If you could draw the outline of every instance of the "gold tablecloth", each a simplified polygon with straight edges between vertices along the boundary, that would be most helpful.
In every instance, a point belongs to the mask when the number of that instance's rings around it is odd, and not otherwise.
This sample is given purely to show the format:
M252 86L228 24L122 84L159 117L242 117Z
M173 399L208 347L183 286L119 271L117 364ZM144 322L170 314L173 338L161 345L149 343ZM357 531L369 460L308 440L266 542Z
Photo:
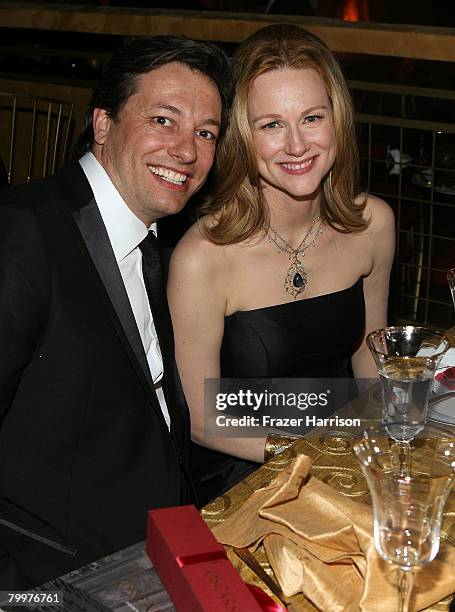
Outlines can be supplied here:
M229 491L206 506L202 511L202 515L207 524L212 527L223 521L238 509L254 491L269 484L280 471L299 453L307 454L313 461L312 474L341 493L364 503L371 503L367 485L352 449L353 440L369 422L377 422L380 416L380 406L381 396L378 384L340 411L339 416L346 418L361 418L362 424L360 428L344 428L328 431L320 428L314 430L304 438L300 439L291 447L262 466ZM253 563L248 564L237 555L234 549L227 547L228 556L240 572L246 582L257 585L272 595L271 591L253 568L256 562L260 564L262 570L276 583L262 546L255 552ZM443 516L441 539L455 546L455 490L448 499ZM296 612L317 610L302 594L285 601L288 609ZM451 598L427 609L433 612L447 611ZM449 332L455 341L455 328Z

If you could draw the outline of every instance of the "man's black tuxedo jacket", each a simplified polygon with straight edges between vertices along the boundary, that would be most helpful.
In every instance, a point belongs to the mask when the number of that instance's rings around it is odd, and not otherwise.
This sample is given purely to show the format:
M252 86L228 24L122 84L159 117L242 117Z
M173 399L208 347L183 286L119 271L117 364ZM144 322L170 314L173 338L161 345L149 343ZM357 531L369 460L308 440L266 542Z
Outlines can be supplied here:
M40 582L145 538L147 509L175 505L186 501L184 494L189 446L189 417L184 403L167 398L173 428L169 434L152 384L142 344L109 239L89 185L78 162L70 164L53 177L1 192L0 204L0 590ZM165 372L169 382L178 384L175 373Z

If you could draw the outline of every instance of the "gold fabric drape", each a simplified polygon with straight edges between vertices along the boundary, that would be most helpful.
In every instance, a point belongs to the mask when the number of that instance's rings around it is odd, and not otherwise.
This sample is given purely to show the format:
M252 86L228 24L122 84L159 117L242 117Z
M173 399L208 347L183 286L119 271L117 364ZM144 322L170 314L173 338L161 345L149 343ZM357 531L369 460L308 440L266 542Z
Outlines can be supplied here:
M284 595L289 598L301 592L320 610L375 612L395 609L397 604L396 569L383 561L376 552L373 540L373 521L371 508L345 496L312 476L308 477L311 461L307 456L297 455L269 486L258 490L229 518L214 528L215 535L220 542L238 548L250 547L253 552L262 543L271 567ZM432 563L418 571L412 606L416 610L422 610L444 598L455 590L455 548L442 544L439 555Z

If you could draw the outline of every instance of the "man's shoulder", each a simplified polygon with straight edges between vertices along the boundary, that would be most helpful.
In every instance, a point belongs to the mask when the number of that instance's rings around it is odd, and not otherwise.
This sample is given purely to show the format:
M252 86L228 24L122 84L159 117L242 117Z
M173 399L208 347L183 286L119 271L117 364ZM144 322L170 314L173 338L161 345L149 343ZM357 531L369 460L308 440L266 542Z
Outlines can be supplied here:
M9 232L16 224L20 229L20 223L27 227L29 223L34 223L35 213L39 204L43 199L40 187L36 183L43 182L41 180L28 183L9 187L0 191L0 219L3 226L9 225ZM45 182L49 179L43 179Z
M28 183L10 186L0 191L0 205L16 204L23 207L29 204L37 203L37 195L50 189L54 181L54 176L44 178L36 179Z
M51 204L55 201L60 202L73 198L86 199L91 195L89 188L82 170L78 162L70 162L51 176L34 180L29 183L9 187L0 191L0 211L3 207L14 206L19 211L38 211L41 207ZM82 187L82 194L78 193L78 187Z

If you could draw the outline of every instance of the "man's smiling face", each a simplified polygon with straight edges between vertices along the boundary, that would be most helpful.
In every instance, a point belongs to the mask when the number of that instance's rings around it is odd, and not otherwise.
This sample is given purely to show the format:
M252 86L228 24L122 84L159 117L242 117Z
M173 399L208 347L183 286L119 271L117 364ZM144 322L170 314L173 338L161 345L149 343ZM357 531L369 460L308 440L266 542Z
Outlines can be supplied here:
M190 197L202 186L214 161L216 142L220 130L221 100L217 87L207 76L178 62L172 62L137 77L134 92L128 99L114 120L104 109L95 109L93 119L95 142L93 152L130 209L148 226L158 218L179 212L185 205Z

